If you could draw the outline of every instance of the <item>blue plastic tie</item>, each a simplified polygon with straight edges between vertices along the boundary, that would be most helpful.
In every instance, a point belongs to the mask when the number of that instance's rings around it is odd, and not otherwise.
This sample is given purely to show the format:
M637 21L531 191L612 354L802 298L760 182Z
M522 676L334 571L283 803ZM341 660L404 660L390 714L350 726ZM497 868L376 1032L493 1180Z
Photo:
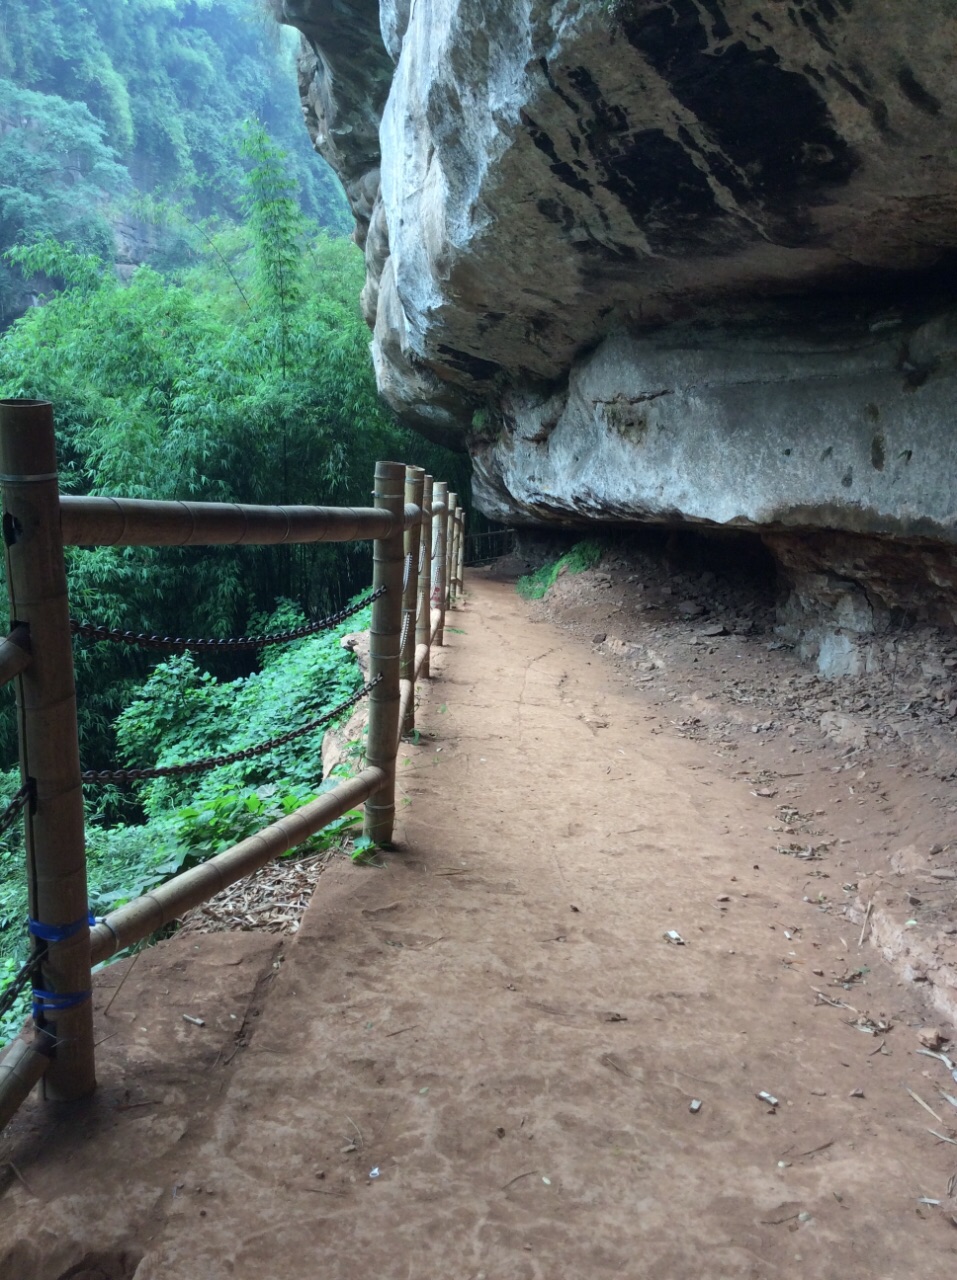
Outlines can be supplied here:
M92 996L92 990L70 993L56 993L34 988L32 993L33 997L32 1014L35 1021L48 1012L57 1012L69 1010L80 1005Z
M45 924L28 917L28 929L31 935L48 943L57 943L65 941L74 936L87 924L94 926L97 920L91 910L81 919L68 925L60 926Z

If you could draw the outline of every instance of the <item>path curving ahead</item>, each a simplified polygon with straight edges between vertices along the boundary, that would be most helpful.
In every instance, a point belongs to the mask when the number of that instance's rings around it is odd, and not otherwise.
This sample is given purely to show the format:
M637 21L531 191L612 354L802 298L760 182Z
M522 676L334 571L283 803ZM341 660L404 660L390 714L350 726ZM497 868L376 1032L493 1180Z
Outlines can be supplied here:
M400 753L400 850L379 869L330 869L267 991L276 949L267 938L191 938L167 949L166 974L152 952L150 983L166 983L170 1017L136 1011L125 1023L142 1048L126 1079L107 1078L81 1144L52 1141L42 1112L31 1112L8 1155L34 1194L12 1178L0 1202L0 1260L19 1259L10 1280L53 1280L64 1273L40 1265L104 1249L103 1276L141 1280L670 1280L873 1280L942 1275L955 1266L957 1231L937 1209L917 1205L957 1169L957 1150L927 1135L934 1122L905 1091L934 1098L912 1030L927 1015L840 923L807 903L807 868L769 852L767 806L715 768L709 745L674 737L653 708L585 645L534 617L509 585L473 574L418 714L423 738ZM818 1002L813 987L854 1002L820 975L870 965L867 1001L901 1023L885 1044L851 1025L847 1011ZM205 978L221 993L201 1056L181 1014L203 1006ZM250 1029L237 1053L231 1035L243 1016Z

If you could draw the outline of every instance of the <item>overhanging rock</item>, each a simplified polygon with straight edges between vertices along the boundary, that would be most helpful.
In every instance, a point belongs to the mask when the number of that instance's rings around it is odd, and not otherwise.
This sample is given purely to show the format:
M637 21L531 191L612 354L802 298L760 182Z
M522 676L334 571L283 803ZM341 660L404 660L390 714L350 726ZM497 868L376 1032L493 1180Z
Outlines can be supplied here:
M751 0L564 0L383 0L377 13L373 0L285 0L285 14L306 36L302 89L317 146L343 174L367 254L366 308L380 388L397 411L426 434L473 449L479 499L489 512L510 520L676 520L784 531L831 530L857 537L928 540L952 558L957 504L951 423L957 343L950 314L957 240L957 80L951 75L957 13L948 0L798 0L757 5Z

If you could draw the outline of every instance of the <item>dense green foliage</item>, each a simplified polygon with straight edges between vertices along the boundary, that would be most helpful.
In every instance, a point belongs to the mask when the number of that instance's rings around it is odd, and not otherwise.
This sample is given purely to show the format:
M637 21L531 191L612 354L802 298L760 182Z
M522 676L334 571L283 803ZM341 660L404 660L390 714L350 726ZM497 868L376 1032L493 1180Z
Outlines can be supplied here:
M0 336L0 396L48 398L55 404L62 485L66 491L160 498L367 505L377 458L418 462L468 494L467 460L430 445L400 427L379 402L357 299L363 276L362 255L349 240L331 238L303 216L282 154L261 127L245 132L244 223L209 234L194 264L169 276L143 265L125 283L96 257L49 239L9 254L27 273L62 281L62 286ZM248 659L175 657L164 661L125 647L80 641L75 648L83 767L167 764L240 750L303 724L353 691L360 677L351 656L338 647L338 635L364 625L360 616L334 631L272 651L255 670ZM320 544L301 547L185 549L77 548L67 553L72 614L136 631L219 636L288 629L306 617L334 610L370 584L371 556L369 544ZM246 762L181 782L159 781L128 789L88 790L91 905L101 912L309 799L321 784L318 733ZM0 845L0 966L25 950L21 850L15 837ZM0 804L19 784L11 690L6 689L0 726Z
M516 589L525 599L534 600L543 598L562 572L577 574L595 566L600 559L603 552L601 543L593 539L588 539L574 545L570 550L555 561L545 564L531 574L521 577L516 584Z
M345 658L338 640L349 631L369 626L368 608L337 628L272 651L262 671L233 681L219 681L187 655L158 664L118 720L119 755L124 764L165 766L245 749L300 727L353 693L362 684L358 665ZM323 789L320 755L321 729L255 758L184 779L159 779L138 784L136 793L145 821L128 823L90 822L87 833L90 906L101 915L310 801ZM27 902L21 837L17 833L0 844L0 990L3 985L5 958L15 959L22 953ZM269 630L284 629L305 619L286 603L264 622ZM0 804L5 805L21 782L17 769L0 776ZM326 843L355 818L349 815L297 852L307 852ZM23 1003L6 1026L0 1019L0 1044L15 1032L23 1016ZM95 817L99 789L88 788L91 814Z
M294 67L292 33L277 27L261 0L2 0L0 7L0 250L51 235L107 257L114 257L113 228L122 221L133 239L133 258L181 259L186 248L176 230L207 216L239 217L244 197L243 167L235 158L244 119L259 118L288 153L287 167L297 185L302 210L326 228L345 230L348 223L345 201L331 170L316 158L302 123ZM0 323L23 310L24 282L7 264L0 272ZM158 228L146 204L130 201L133 193L158 197L186 213L175 229L166 218Z
M113 232L103 209L104 201L129 192L129 177L104 138L104 127L82 103L57 101L55 111L48 96L18 87L0 78L0 248L45 237L72 241L81 251L92 252L105 259L113 256ZM5 302L14 287L15 267L7 261L0 263L0 325L4 319Z
M261 128L251 128L244 147L254 165L247 177L247 224L212 237L205 260L171 280L144 266L125 285L93 259L49 242L11 254L28 269L62 278L67 287L17 322L0 341L0 394L51 399L56 406L62 486L73 491L171 499L348 505L367 502L376 458L397 457L422 463L465 488L462 462L398 427L376 397L366 329L355 304L363 272L361 254L346 240L334 240L307 224L296 205L278 151ZM241 635L253 615L271 612L278 597L293 599L309 613L330 611L370 580L370 551L366 544L318 544L296 547L191 549L74 549L68 555L73 612L116 627L188 635ZM147 665L134 653L94 644L78 651L77 669L82 709L81 746L91 766L114 753L110 724L128 698L128 681L142 679ZM13 759L10 722L0 733L0 765Z

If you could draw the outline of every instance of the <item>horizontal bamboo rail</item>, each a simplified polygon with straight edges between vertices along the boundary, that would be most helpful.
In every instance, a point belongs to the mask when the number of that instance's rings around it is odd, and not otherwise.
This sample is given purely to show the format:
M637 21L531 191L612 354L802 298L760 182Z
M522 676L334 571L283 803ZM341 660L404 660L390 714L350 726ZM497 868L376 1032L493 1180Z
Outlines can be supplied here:
M21 624L14 627L8 636L0 640L0 686L7 684L26 669L32 658L29 628Z
M6 1052L0 1064L0 1132L4 1128L49 1068L52 1060L50 1055L51 1041L49 1036L38 1034L30 1041L16 1039Z
M238 880L255 872L275 858L304 841L334 820L360 804L383 785L384 775L381 769L367 768L281 820L109 914L90 931L92 964L101 963L119 951L146 938Z
M273 507L256 505L158 501L109 497L60 496L61 530L64 545L87 546L168 546L269 545L383 539L392 535L398 523L403 530L422 517L418 507L407 506L401 516L379 508L340 508L316 506Z

